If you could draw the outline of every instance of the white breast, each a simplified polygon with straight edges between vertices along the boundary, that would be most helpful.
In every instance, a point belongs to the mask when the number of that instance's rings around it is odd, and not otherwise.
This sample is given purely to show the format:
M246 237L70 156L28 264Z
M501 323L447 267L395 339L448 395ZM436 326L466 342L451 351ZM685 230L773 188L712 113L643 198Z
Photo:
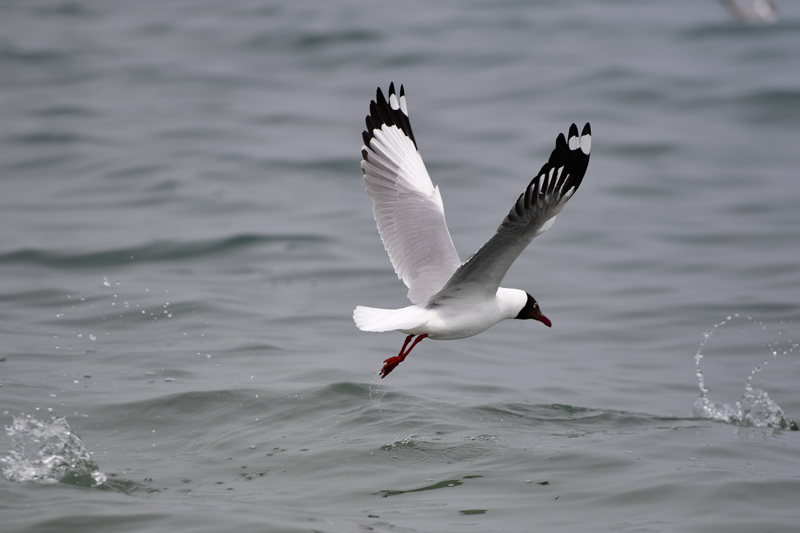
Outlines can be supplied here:
M463 301L456 299L448 300L446 304L442 304L425 309L426 320L424 324L409 330L402 330L403 333L416 335L427 334L429 338L436 340L452 340L474 336L488 329L502 320L516 317L527 301L527 296L525 292L517 289L509 289L500 287L494 298L477 301L473 298Z

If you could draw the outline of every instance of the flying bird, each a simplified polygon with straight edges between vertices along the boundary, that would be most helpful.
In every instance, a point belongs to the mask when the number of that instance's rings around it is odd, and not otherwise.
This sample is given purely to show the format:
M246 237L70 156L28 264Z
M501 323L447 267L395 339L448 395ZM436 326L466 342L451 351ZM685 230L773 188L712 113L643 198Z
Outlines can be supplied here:
M722 4L728 9L731 14L741 21L756 25L768 25L776 23L778 19L778 13L776 5L770 0L721 0Z
M407 296L413 305L398 309L382 309L360 306L355 308L353 318L359 330L373 332L399 331L407 335L399 354L385 360L379 375L384 378L405 359L416 345L424 339L449 340L473 336L506 319L534 319L550 327L552 322L542 313L536 300L524 290L499 287L506 272L529 243L552 226L556 217L580 186L588 165L591 147L591 129L587 122L579 135L576 125L572 123L567 137L560 133L550 157L516 201L494 235L474 254L461 263L446 224L444 208L438 186L433 185L419 151L410 125L404 87L397 94L393 82L388 89L388 101L379 87L370 107L363 138L361 167L367 194L372 199L374 216L381 239L398 276L408 288Z

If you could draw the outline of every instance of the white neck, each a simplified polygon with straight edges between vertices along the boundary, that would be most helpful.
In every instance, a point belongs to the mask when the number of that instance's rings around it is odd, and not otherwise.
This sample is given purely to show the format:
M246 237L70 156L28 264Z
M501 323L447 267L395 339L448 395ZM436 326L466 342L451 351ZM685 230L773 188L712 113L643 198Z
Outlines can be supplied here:
M527 303L527 293L522 290L499 287L496 294L498 307L500 308L501 312L506 319L512 319L517 316Z

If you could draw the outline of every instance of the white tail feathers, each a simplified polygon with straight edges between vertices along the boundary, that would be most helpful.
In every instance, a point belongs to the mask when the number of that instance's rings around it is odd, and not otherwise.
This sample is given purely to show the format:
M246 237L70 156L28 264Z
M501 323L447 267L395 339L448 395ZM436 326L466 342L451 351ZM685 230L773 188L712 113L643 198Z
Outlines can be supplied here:
M358 328L363 331L376 332L394 331L401 330L401 331L410 330L420 326L426 321L419 316L419 308L416 306L411 306L399 309L385 309L357 306L353 313L353 319Z

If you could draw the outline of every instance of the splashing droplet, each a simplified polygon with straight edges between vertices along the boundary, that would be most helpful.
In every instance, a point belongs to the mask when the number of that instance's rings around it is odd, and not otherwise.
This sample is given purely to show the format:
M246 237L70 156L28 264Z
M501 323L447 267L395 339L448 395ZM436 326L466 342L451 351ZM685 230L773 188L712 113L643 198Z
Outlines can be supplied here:
M13 447L9 454L0 459L0 472L9 481L49 483L59 482L91 487L97 486L106 482L106 475L100 471L98 465L92 461L90 453L77 435L73 432L65 418L53 418L49 421L40 421L29 415L14 417L11 426L6 426L6 432L12 440Z
M743 426L798 430L798 425L784 413L783 409L763 390L753 386L753 378L761 371L763 366L768 364L769 360L764 361L762 365L755 365L746 379L742 398L732 404L724 403L720 404L712 402L709 398L709 390L706 384L704 372L701 368L701 363L707 342L718 329L732 321L733 317L728 316L725 320L714 325L710 331L704 333L704 338L700 344L695 356L696 374L701 395L694 404L693 411L695 416L712 420ZM774 344L767 343L767 348L773 359L779 354ZM766 330L766 326L748 316L746 319ZM782 353L786 354L797 348L796 344Z

